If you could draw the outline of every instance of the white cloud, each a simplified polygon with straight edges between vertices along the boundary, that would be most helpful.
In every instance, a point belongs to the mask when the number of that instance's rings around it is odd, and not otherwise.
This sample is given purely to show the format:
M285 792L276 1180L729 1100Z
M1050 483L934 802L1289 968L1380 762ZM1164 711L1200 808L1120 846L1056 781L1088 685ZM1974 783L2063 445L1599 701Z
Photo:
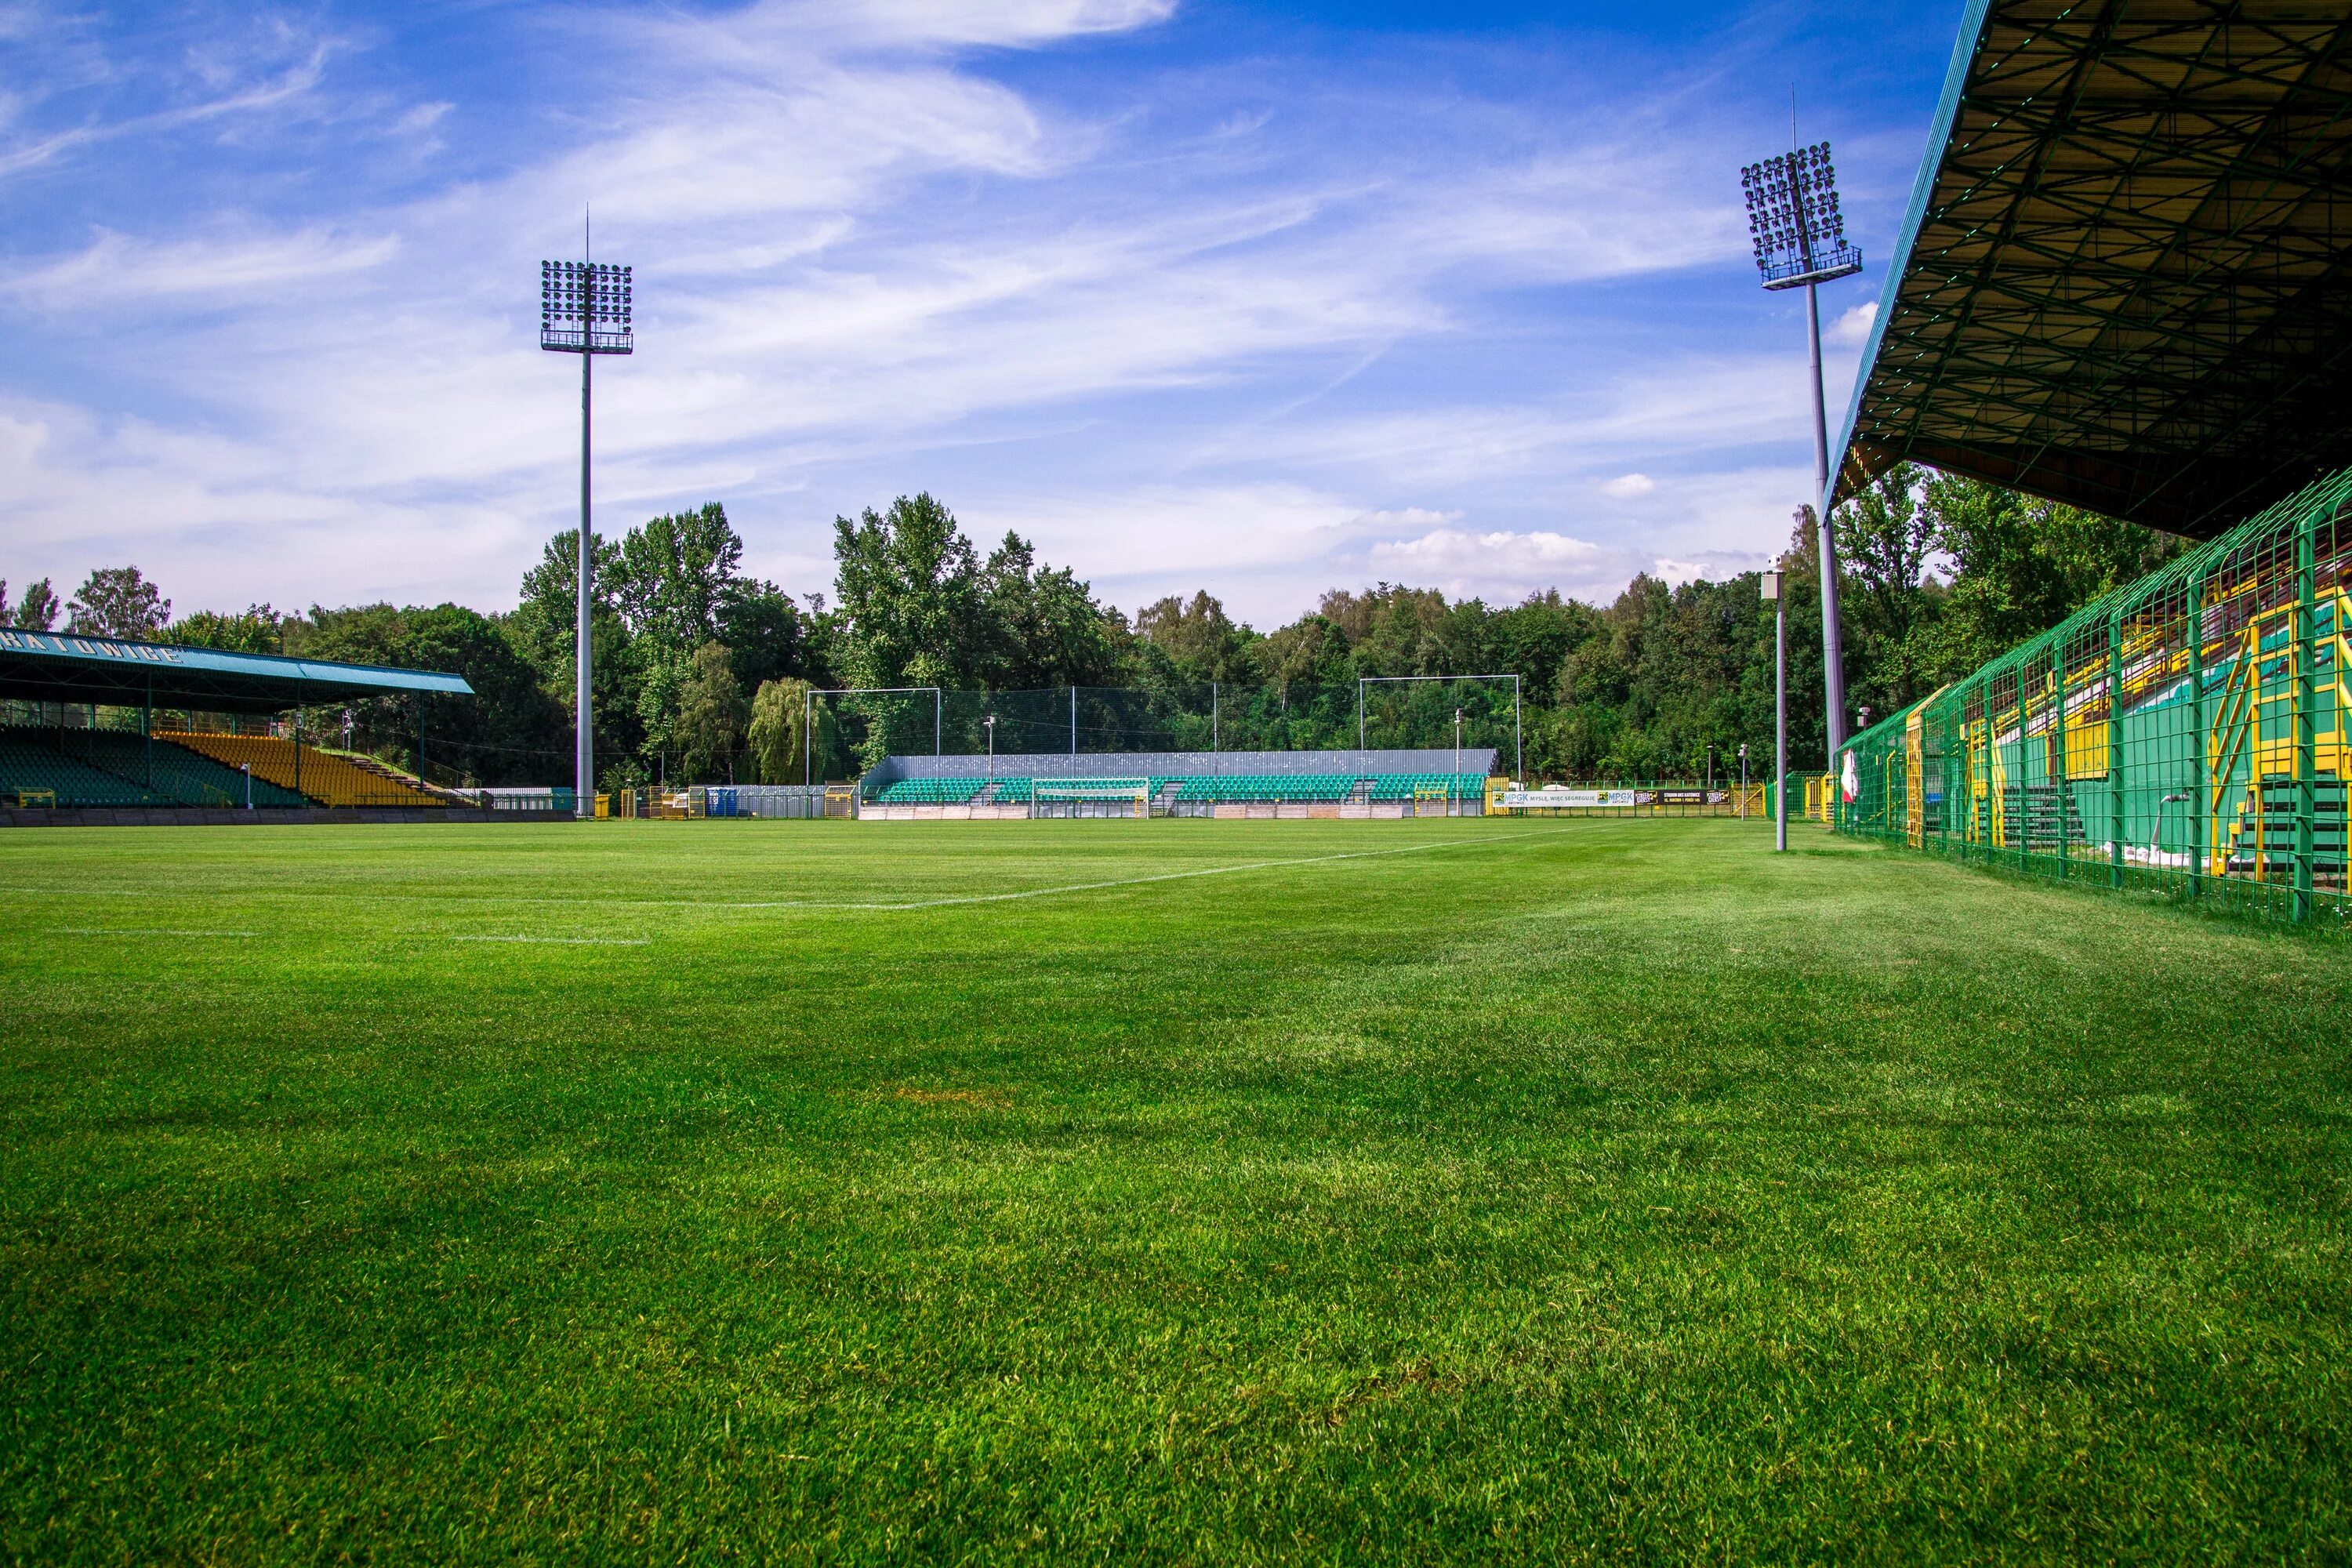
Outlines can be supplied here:
M1858 347L1866 342L1878 309L1877 300L1872 300L1856 305L1841 313L1824 337L1826 341L1843 345Z
M141 299L219 294L257 294L289 284L362 272L390 260L398 249L397 237L343 238L320 228L228 241L194 240L153 243L104 231L88 248L23 275L5 287L47 306L69 308Z
M1693 560L1621 545L1610 545L1549 530L1471 531L1459 529L1437 529L1417 536L1380 542L1369 551L1369 562L1378 575L1442 589L1454 597L1479 596L1492 603L1511 603L1548 588L1593 603L1609 604L1635 574L1644 573L1675 584L1702 576L1730 574L1717 559Z
M598 254L637 264L639 353L596 367L599 518L623 527L656 509L721 498L750 537L751 563L801 591L827 585L825 518L930 484L984 542L1014 526L1122 605L1204 585L1263 625L1290 618L1322 588L1399 574L1503 597L1546 586L1609 597L1632 571L1777 547L1786 510L1750 446L1803 443L1802 358L1644 333L1636 353L1560 337L1542 379L1496 391L1500 291L1662 277L1742 254L1736 205L1707 145L1651 133L1621 106L1534 130L1455 96L1365 103L1275 74L1236 86L1242 68L1121 76L1088 113L993 77L969 50L1148 28L1172 14L1170 0L830 0L694 16L626 10L597 20L630 69L593 122L534 121L539 155L423 178L414 143L481 127L485 106L447 96L381 108L369 134L404 136L401 177L318 211L221 211L126 232L40 234L0 303L37 326L78 305L144 300L204 303L142 341L136 395L89 394L80 407L13 381L0 533L62 575L134 552L183 603L457 597L495 609L573 503L578 365L534 348L535 260L577 243L579 203L594 198ZM1366 387L1398 344L1459 366ZM207 103L258 105L262 88L312 90L292 66Z
M843 44L872 46L1033 46L1067 37L1132 30L1165 20L1175 11L1174 0L803 0L799 3L756 6L755 28L782 27Z
M1352 521L1355 525L1380 528L1414 527L1451 523L1458 521L1465 515L1459 510L1435 510L1423 508L1408 507L1395 510L1374 510L1360 514Z
M1443 527L1412 537L1377 542L1369 552L1370 565L1381 576L1443 589L1454 597L1481 596L1494 602L1513 602L1536 590L1556 586L1568 595L1590 598L1612 596L1630 575L1634 558L1627 552L1550 530L1478 531Z
M283 107L308 96L321 79L330 50L324 43L313 47L305 58L264 79L240 83L225 77L206 81L217 94L194 102L110 121L98 121L0 147L0 179L50 163L81 149L127 138L151 137L217 120Z

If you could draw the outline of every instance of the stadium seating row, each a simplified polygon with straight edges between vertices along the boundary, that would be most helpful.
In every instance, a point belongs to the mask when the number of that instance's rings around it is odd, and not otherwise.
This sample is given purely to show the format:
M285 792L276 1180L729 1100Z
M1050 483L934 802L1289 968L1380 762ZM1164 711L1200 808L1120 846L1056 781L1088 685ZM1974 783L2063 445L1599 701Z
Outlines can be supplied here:
M131 731L17 727L0 731L0 800L47 799L60 806L174 805L241 806L247 804L247 780L241 773L160 738L151 746L145 737ZM251 784L251 804L259 806L302 805L304 797L257 777Z
M1358 784L1358 774L1236 774L1183 779L1177 798L1183 801L1243 802L1262 801L1288 802L1346 801Z
M988 781L983 778L912 778L895 781L886 786L875 798L878 803L887 805L930 805L968 803L986 787Z
M1157 801L1171 785L1176 786L1175 801L1186 802L1240 803L1343 802L1356 797L1378 801L1406 801L1427 795L1475 798L1483 795L1486 780L1478 773L1366 774L1339 773L1328 773L1154 776L1148 781L1148 795ZM899 779L882 787L873 799L880 805L962 805L985 797L993 804L1024 804L1034 800L1033 786L1037 781L1026 777L999 778L992 786L982 777Z
M279 738L173 731L167 739L233 769L248 765L256 777L328 806L443 806L447 803L403 779L365 768L345 758L305 745L299 747L299 786L296 742Z
M1370 798L1374 800L1409 800L1431 791L1455 799L1477 798L1483 795L1486 780L1478 774L1417 773L1376 775Z

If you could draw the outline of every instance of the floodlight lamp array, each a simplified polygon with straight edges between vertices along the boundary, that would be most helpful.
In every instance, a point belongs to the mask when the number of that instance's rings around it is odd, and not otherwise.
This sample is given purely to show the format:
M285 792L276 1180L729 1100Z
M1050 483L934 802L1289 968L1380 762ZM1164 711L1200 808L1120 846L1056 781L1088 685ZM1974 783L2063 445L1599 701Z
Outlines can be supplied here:
M557 352L625 354L633 353L633 270L630 267L590 262L541 261L541 349Z
M1822 142L1744 167L1742 176L1755 256L1766 289L1785 289L1851 275L1863 268L1862 253L1844 236L1829 142Z

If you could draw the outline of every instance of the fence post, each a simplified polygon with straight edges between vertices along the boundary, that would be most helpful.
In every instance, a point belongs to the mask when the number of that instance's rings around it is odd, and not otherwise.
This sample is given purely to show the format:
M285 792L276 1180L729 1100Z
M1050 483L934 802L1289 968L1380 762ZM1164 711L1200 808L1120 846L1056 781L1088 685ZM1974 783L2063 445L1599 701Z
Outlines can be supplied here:
M2108 659L2109 709L2107 729L2110 827L2110 885L2121 889L2125 880L2124 836L2125 811L2123 722L2124 682L2122 612L2119 607L2109 612L2109 656Z
M1948 856L1952 850L1955 804L1970 805L1966 791L1965 710L1956 694L1948 693L1940 707L1938 742L1943 770L1943 809L1939 835L1939 847ZM1967 858L1967 833L1964 826L1960 837L1961 858ZM1961 743L1957 749L1952 742L1957 736Z
M2018 868L2021 876L2032 876L2032 857L2029 757L2030 700L2029 665L2021 661L2016 677L2018 709L2018 746L2014 788L2018 805L2010 829L2018 848Z
M2053 802L2055 808L2059 878L2063 879L2071 875L2071 835L2069 829L2071 800L2071 771L2067 752L2067 689L2065 675L2067 650L2064 637L2057 638L2052 660L2055 704L2053 721Z
M2189 846L2190 863L2189 890L2191 898L2200 896L2207 867L2205 835L2210 802L2208 719L2204 686L2203 648L2205 574L2201 567L2192 574L2189 584L2188 663L2191 704L2192 754Z
M2314 911L2314 873L2316 803L2315 760L2315 717L2316 604L2315 533L2319 516L2315 511L2302 520L2295 539L2296 606L2295 615L2294 757L2295 810L2293 917L2298 923L2310 921Z

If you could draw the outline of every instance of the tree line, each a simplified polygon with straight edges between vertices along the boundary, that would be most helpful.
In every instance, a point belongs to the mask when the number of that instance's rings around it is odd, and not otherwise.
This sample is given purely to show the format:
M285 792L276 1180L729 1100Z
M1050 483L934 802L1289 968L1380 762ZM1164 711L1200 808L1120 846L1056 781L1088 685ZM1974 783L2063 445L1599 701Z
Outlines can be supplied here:
M743 544L719 504L653 518L617 539L593 540L593 712L601 785L847 777L891 749L929 749L934 706L913 692L812 703L812 689L939 688L956 692L945 750L979 750L989 716L1001 750L1060 750L1064 704L1082 750L1353 746L1360 677L1519 675L1528 775L1599 783L1721 774L1745 744L1759 774L1772 752L1773 630L1757 573L1673 584L1643 574L1604 606L1545 591L1504 606L1391 583L1325 593L1314 609L1268 632L1237 622L1207 590L1120 611L1013 532L983 555L940 501L924 493L835 521L833 587L797 597L741 570ZM381 604L285 615L264 604L181 616L133 566L98 569L63 605L46 579L11 604L0 581L0 624L120 637L463 673L478 699L379 700L305 715L306 726L397 763L453 784L541 783L569 778L576 611L575 533L551 538L509 614ZM1901 466L1835 513L1852 719L1894 712L2179 552L2171 537L1971 480ZM1802 509L1785 548L1791 765L1824 763L1816 520ZM1465 689L1383 689L1383 742L1436 745ZM1481 744L1507 744L1496 686L1477 697Z

